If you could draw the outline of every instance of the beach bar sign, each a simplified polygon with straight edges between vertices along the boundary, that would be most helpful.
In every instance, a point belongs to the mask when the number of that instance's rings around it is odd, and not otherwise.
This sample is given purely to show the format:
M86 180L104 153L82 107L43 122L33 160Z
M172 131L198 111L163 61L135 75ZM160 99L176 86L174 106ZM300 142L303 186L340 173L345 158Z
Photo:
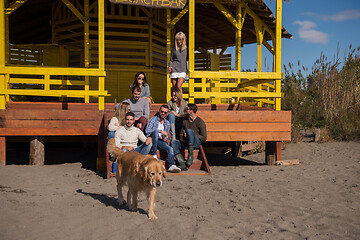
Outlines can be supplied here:
M183 9L184 7L187 2L187 0L108 0L112 3L118 4L122 4L138 5L142 6L151 7L170 8Z

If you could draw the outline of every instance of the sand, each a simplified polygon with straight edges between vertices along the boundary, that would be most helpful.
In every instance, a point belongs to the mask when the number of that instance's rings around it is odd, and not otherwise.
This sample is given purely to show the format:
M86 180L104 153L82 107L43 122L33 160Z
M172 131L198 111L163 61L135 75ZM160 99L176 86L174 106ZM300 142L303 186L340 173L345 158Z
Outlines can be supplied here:
M300 159L300 165L286 166L263 166L264 153L256 154L237 159L225 156L212 155L208 156L212 172L211 176L168 176L157 192L155 213L160 219L153 221L148 220L146 213L148 205L145 195L140 195L139 212L131 212L118 206L116 200L116 179L104 179L92 170L84 168L81 162L40 166L10 165L0 168L0 239L10 240L15 239L37 240L48 239L208 239L360 239L360 142L333 142L331 143L304 143L288 144L283 152L283 159Z

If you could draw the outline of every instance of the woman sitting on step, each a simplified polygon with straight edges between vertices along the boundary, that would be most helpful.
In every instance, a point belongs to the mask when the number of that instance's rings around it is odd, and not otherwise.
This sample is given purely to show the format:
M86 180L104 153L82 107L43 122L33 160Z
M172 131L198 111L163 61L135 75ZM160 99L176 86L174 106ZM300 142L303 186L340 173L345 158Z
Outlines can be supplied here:
M169 112L170 112L167 118L170 122L171 140L176 140L176 130L180 130L182 126L182 120L186 113L185 111L188 105L186 101L183 98L183 97L182 93L180 89L173 88L171 92L172 99L166 104L169 108Z
M117 104L115 106L115 112L113 117L112 117L108 126L109 133L108 134L108 140L115 137L115 131L125 125L125 117L126 113L130 111L130 104L126 102L121 102L123 103Z

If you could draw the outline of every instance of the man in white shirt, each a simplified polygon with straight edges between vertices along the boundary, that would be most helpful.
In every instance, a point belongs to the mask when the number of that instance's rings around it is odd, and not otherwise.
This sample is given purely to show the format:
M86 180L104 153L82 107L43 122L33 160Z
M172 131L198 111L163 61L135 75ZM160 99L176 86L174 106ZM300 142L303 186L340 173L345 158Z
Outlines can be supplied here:
M125 116L125 126L116 130L115 135L115 140L116 146L126 152L127 151L135 151L140 153L144 155L146 155L150 152L152 145L152 141L151 137L146 138L144 134L140 129L135 127L134 124L135 120L135 116L133 112L128 112ZM138 146L138 140L139 140L144 143Z

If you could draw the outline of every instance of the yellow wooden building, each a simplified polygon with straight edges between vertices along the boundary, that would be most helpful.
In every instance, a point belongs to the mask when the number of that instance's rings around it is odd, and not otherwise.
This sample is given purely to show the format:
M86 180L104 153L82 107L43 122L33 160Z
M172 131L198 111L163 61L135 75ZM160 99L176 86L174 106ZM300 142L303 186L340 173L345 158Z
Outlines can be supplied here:
M129 86L133 82L135 73L141 71L146 73L153 100L158 103L169 100L171 83L166 71L174 35L177 31L182 31L188 36L189 58L188 80L183 85L186 99L193 103L238 103L260 106L269 106L277 110L281 109L281 37L291 38L290 34L281 26L282 0L276 0L276 17L262 0L223 0L219 1L205 0L148 1L142 0L129 1L125 0L0 0L0 109L5 109L7 101L30 100L44 101L99 102L99 109L103 109L105 102L121 101L131 96ZM246 48L248 44L257 44L257 72L245 72L241 71L242 48ZM268 51L273 55L271 72L262 71L262 50ZM226 53L227 48L235 46L235 56ZM160 4L158 7L147 6L150 2ZM235 69L231 69L231 62L235 58ZM179 8L168 8L175 4Z

